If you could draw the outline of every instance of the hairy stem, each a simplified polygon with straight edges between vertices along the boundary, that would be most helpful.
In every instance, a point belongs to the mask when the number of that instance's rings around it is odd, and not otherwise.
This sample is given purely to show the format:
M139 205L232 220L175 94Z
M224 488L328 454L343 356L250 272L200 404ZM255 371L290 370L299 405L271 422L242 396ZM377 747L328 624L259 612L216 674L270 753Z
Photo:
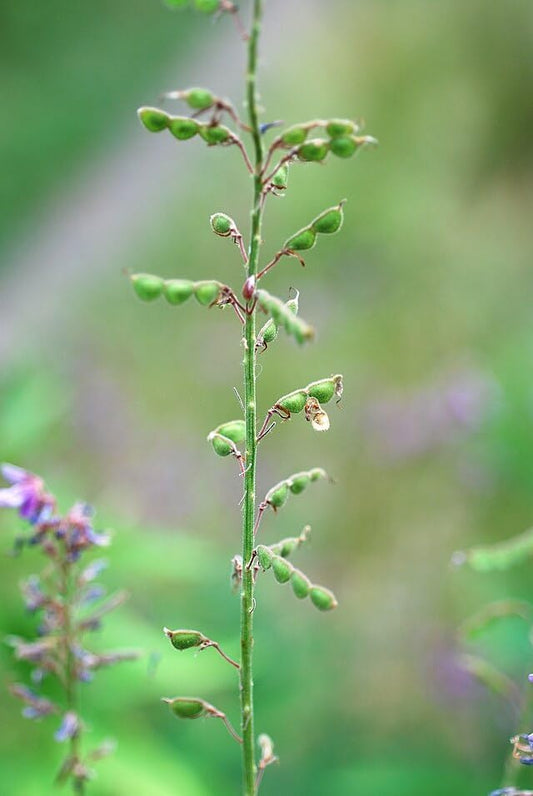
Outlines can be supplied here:
M254 736L253 673L252 669L254 588L252 569L243 565L241 604L241 718L243 761L243 793L247 796L253 796L256 792L256 776ZM256 435L256 357L255 352L256 330L255 311L246 316L243 365L244 377L246 436L246 471L244 481L242 544L242 554L244 565L250 560L253 550L254 536L256 461L257 444ZM247 271L248 278L257 272L261 239L262 205L261 199L262 189L263 149L258 119L256 82L257 68L257 52L261 21L262 0L254 0L252 25L248 45L248 61L246 81L246 92L249 123L254 146L253 201L251 220L251 240Z

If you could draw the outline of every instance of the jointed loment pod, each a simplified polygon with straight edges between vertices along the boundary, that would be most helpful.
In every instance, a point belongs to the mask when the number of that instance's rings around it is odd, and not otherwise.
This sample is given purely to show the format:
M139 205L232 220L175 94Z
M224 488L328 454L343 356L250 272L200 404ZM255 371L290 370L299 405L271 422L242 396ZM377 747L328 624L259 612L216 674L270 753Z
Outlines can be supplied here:
M302 164L322 164L335 157L347 159L375 140L368 136L360 137L358 122L340 117L306 121L288 120L277 134L278 122L261 122L257 86L258 49L262 16L263 0L251 0L252 18L246 31L235 4L229 0L196 0L191 4L206 14L230 15L247 46L245 98L247 120L239 118L235 104L204 87L177 88L164 94L165 101L179 102L179 116L148 104L139 110L140 123L151 133L171 133L179 153L189 146L237 147L252 183L251 224L247 244L233 217L232 208L213 207L210 216L211 231L220 238L228 238L235 243L246 272L241 288L240 263L234 269L235 287L174 272L171 278L150 274L133 275L132 281L135 292L143 301L152 302L163 296L171 305L179 306L193 296L200 305L208 307L232 307L235 313L235 355L243 357L242 416L218 424L207 438L217 456L237 460L243 485L241 551L232 557L231 586L240 592L240 661L235 661L221 651L219 645L199 630L164 630L173 647L182 653L214 647L225 660L238 670L240 702L240 736L234 731L223 712L201 698L186 696L164 698L173 714L179 718L220 717L242 750L242 791L245 796L256 796L266 767L277 761L271 737L263 733L256 738L253 680L253 626L256 603L256 579L268 570L279 584L290 584L295 597L325 612L337 607L337 599L329 589L315 583L287 558L308 538L308 530L270 545L256 545L255 535L265 509L279 510L291 495L300 495L309 484L327 476L321 468L299 471L271 487L260 504L256 498L258 448L278 420L285 421L298 414L316 431L328 431L331 421L323 405L342 396L343 382L341 374L327 375L302 387L293 385L270 406L262 426L258 429L257 358L265 354L282 329L299 346L315 340L315 328L300 315L298 291L286 300L270 293L264 285L270 271L290 257L305 265L302 254L319 247L343 226L345 199L330 207L317 206L318 215L283 241L273 241L276 254L264 263L262 222L266 202L286 195ZM164 621L188 625L183 608L178 616L164 617ZM175 7L187 7L187 0L166 0ZM261 756L256 763L256 742Z

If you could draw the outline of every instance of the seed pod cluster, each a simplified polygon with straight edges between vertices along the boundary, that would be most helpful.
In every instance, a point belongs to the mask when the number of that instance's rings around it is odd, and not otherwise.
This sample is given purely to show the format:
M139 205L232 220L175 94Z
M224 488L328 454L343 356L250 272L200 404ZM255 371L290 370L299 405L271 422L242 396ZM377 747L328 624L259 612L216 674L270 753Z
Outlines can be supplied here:
M286 502L290 494L299 494L304 491L309 484L315 482L320 479L328 479L327 473L321 468L316 467L310 470L296 473L274 485L266 494L261 506L269 506L275 511L283 506ZM290 540L284 540L286 545L290 545ZM283 555L281 547L279 555Z
M358 136L359 127L354 121L345 119L333 119L329 120L316 120L291 126L281 133L274 143L274 148L294 149L296 157L302 162L320 162L324 160L329 152L338 157L346 159L352 156L363 146L369 144L377 144L377 140L370 136ZM309 132L316 128L324 128L328 138L320 138L308 139Z
M224 457L236 452L234 447L245 440L245 422L242 418L221 424L209 434L207 439L211 442L217 455Z
M258 560L264 570L271 569L276 580L280 583L286 583L290 581L295 596L299 599L303 599L309 596L313 604L321 611L327 611L336 608L338 603L333 592L322 586L314 584L305 574L296 568L285 558L275 553L272 547L261 545L255 550Z
M194 295L197 301L203 306L211 306L216 304L231 292L227 286L215 280L204 280L195 282L190 280L176 279L164 279L158 276L144 273L132 274L130 278L135 292L140 299L147 302L152 301L164 295L169 304L176 306L184 303L190 296Z
M263 326L258 333L255 346L255 351L263 351L267 349L268 345L274 341L277 336L278 330L278 326L272 317ZM296 295L285 303L286 308L295 315L297 315L299 307L299 293L296 291Z
M210 146L235 143L237 139L231 129L224 125L214 122L203 123L186 116L174 116L160 109L146 106L138 109L137 113L142 124L149 132L160 132L166 129L178 140L188 140L198 135ZM211 107L216 102L216 98L209 91L202 89L190 89L184 92L173 93L172 96L180 96L195 110L205 110Z
M313 339L315 334L314 329L306 322L295 314L293 310L293 306L288 302L286 303L262 289L257 289L256 294L257 302L261 308L270 315L275 325L275 333L271 339L274 339L280 326L284 327L286 332L293 337L300 344ZM272 334L272 329L268 334Z
M309 398L315 399L320 404L328 403L335 395L339 403L343 393L343 378L341 374L336 375L316 381L312 382L305 387L294 391L279 398L269 412L278 414L288 419L289 415L298 413L305 409L307 403Z
M317 235L322 234L332 234L338 231L341 227L344 219L343 206L346 200L343 200L336 206L327 209L314 219L308 226L303 228L288 239L283 246L283 251L296 252L312 249L316 243Z

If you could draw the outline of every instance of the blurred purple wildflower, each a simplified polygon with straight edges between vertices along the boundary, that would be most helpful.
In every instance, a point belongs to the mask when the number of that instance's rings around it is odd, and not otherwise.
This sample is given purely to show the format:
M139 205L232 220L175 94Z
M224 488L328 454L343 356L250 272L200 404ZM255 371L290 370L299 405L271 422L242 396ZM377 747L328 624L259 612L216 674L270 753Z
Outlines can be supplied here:
M422 455L431 450L447 444L457 438L477 430L497 404L498 387L491 378L474 370L468 370L424 387L407 395L392 394L372 402L366 412L367 430L381 455L392 461L407 459Z
M38 719L57 711L57 707L50 700L40 697L33 691L23 684L15 683L10 686L10 692L16 697L22 700L27 706L22 710L22 714L25 718L34 719Z
M64 715L60 726L54 735L55 740L59 742L63 742L69 739L76 737L81 726L79 718L75 712L71 711L67 711Z
M1 470L3 477L11 485L6 488L0 489L0 508L17 508L20 516L33 525L51 518L55 507L55 500L52 495L45 492L43 479L17 466L10 464L3 464Z

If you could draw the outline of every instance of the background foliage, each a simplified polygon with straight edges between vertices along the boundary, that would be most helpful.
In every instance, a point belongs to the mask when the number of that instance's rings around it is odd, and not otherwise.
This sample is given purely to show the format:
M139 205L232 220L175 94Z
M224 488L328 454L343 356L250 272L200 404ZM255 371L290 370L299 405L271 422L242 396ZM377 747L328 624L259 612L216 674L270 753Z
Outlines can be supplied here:
M531 286L533 18L528 0L421 3L416 0L267 2L261 81L267 116L291 123L314 116L363 116L382 145L351 163L293 169L288 199L271 203L264 228L268 251L326 207L347 196L345 229L308 256L306 272L288 259L269 278L268 288L282 293L290 282L301 289L301 315L316 320L319 342L300 352L283 336L264 357L259 387L265 411L279 394L334 371L346 376L345 398L328 435L313 435L297 419L275 430L262 449L260 492L294 471L323 463L338 484L319 484L262 525L265 542L295 533L313 516L313 544L301 554L303 570L333 585L341 604L333 616L322 617L266 577L259 587L256 645L257 729L272 734L283 763L265 775L264 794L479 795L497 784L514 714L470 680L456 664L455 627L488 599L531 596L530 566L487 577L449 568L452 551L518 533L533 522L533 427ZM101 674L84 701L95 739L112 734L120 740L116 755L103 763L92 793L200 796L235 793L239 756L217 722L178 724L158 702L158 696L197 692L235 717L233 672L208 651L197 658L173 654L161 632L162 625L198 627L237 655L237 601L229 592L229 561L239 546L239 481L205 444L206 432L237 409L232 387L240 382L239 338L231 313L138 305L121 269L196 278L200 273L239 285L242 273L236 251L211 235L209 213L225 209L245 228L250 186L237 154L146 136L134 116L136 106L155 102L160 89L206 84L240 102L243 53L228 20L214 27L188 14L173 14L153 1L77 4L53 0L43 4L0 3L0 92L9 111L1 135L0 455L41 474L64 501L85 497L98 507L100 523L116 529L107 583L131 590L130 604L107 623L101 645L142 646L144 659ZM57 751L48 726L25 723L14 700L1 690L3 792L7 795L51 793ZM0 623L4 634L24 634L32 625L17 596L17 581L38 562L7 557L17 523L2 516ZM508 673L523 677L533 656L519 621L487 635L482 646ZM18 674L7 648L1 651L5 685Z

